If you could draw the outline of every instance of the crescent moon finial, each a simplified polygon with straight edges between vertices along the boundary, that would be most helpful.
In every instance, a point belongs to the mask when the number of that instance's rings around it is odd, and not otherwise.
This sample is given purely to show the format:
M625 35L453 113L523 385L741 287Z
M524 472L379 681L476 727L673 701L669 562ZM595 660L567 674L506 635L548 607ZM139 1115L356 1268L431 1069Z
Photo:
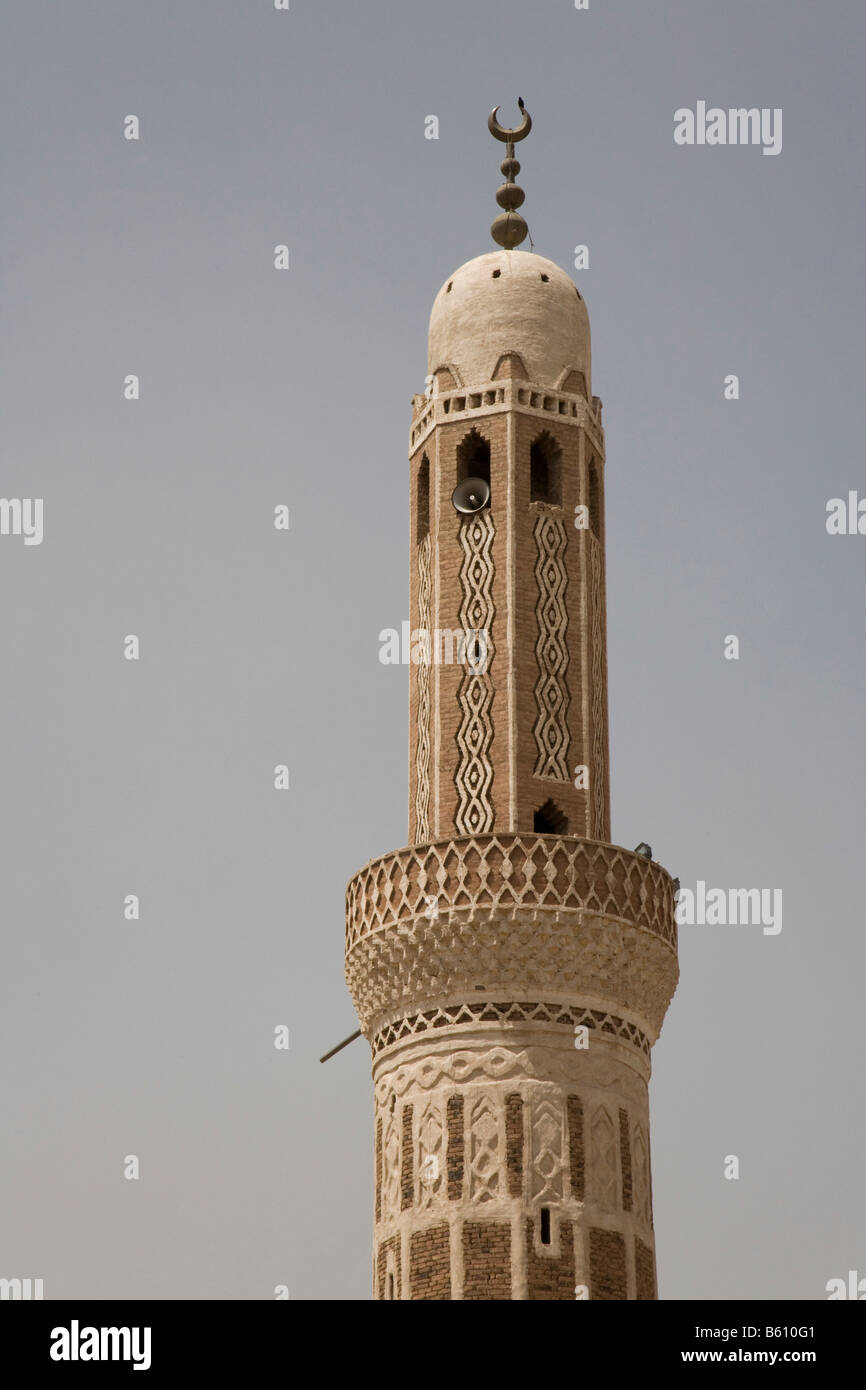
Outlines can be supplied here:
M488 127L494 138L503 142L514 142L524 139L529 133L532 127L532 121L529 113L520 101L519 103L523 118L520 126L513 128L503 128L497 120L498 104L492 111L488 119Z

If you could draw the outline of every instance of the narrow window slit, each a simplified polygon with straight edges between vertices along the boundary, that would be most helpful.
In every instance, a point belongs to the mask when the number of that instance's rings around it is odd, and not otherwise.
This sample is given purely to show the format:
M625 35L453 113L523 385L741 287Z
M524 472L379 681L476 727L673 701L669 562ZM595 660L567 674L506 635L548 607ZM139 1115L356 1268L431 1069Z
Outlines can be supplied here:
M542 1245L551 1245L550 1208L543 1207L540 1211L540 1239Z

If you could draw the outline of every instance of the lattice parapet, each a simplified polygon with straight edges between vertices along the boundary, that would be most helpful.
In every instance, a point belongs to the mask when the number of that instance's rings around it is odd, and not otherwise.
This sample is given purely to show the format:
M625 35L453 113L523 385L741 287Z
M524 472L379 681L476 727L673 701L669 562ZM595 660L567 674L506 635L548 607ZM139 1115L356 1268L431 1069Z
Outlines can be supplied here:
M479 987L494 1001L551 1000L607 1011L626 1018L653 1044L678 980L672 880L658 865L607 844L555 837L491 835L405 850L368 865L349 886L346 978L365 1032L378 1032L398 1018L465 1001L476 1002Z
M558 837L529 834L487 834L406 848L373 860L351 879L347 889L346 952L369 935L425 915L435 917L456 909L521 908L573 908L619 920L662 939L676 955L677 943L673 880L659 864L614 845L572 837Z

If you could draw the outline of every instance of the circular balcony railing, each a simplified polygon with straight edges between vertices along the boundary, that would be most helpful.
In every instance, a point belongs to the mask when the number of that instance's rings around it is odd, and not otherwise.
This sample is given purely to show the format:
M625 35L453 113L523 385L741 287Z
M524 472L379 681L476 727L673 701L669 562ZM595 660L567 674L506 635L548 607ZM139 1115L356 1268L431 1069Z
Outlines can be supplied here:
M520 908L553 909L576 908L621 920L662 938L676 953L677 945L673 879L659 864L617 846L571 837L493 833L405 848L371 861L350 881L347 890L346 951L373 933L420 916L437 912Z

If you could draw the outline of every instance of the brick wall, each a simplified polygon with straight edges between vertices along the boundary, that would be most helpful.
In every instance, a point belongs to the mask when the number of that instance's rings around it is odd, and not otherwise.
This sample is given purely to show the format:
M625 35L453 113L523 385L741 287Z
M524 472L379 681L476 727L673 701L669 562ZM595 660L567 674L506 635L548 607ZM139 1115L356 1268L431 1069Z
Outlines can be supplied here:
M537 1253L534 1247L534 1224L531 1218L526 1221L526 1245L528 1296L529 1300L546 1301L573 1301L575 1297L575 1266L572 1222L567 1221L561 1222L560 1241L561 1254L559 1258Z
M629 1122L627 1109L619 1108L620 1149L622 1192L622 1206L625 1211L632 1211L632 1173Z
M590 1299L595 1300L625 1300L627 1296L626 1259L624 1237L618 1232L594 1228L590 1229Z
M516 440L515 506L516 514L515 561L515 641L517 712L517 831L532 831L534 812L550 797L568 817L568 834L585 835L589 831L588 792L575 788L573 768L590 762L591 739L585 721L588 702L585 697L589 637L584 532L574 528L574 506L586 500L581 480L582 430L576 425L518 414L514 417ZM568 764L571 775L567 781L534 776L538 753L534 730L538 715L535 692L539 673L536 653L538 588L535 572L538 557L535 526L542 507L530 502L530 455L532 443L545 431L553 440L561 455L562 508L551 508L551 514L564 519L566 534L565 567L567 572L565 645L569 656L565 679L569 697L567 724L569 733Z
M467 1222L463 1224L462 1237L464 1268L463 1300L511 1300L511 1223Z
M447 1177L448 1199L459 1201L462 1195L464 1163L464 1101L461 1095L455 1094L449 1097L447 1104Z
M636 1299L641 1300L655 1300L657 1296L655 1281L655 1263L653 1250L636 1236L634 1243L634 1252L636 1283Z
M583 1106L580 1096L568 1095L566 1104L569 1145L571 1193L576 1200L583 1201L585 1196L585 1160Z
M522 1193L524 1136L523 1131L523 1102L520 1094L509 1094L505 1100L506 1156L508 1191L508 1196L519 1197Z
M410 1299L417 1301L449 1301L451 1296L450 1255L450 1240L448 1223L413 1231L410 1238Z
M402 1123L401 1158L401 1210L412 1208L414 1197L413 1146L413 1107L409 1103L402 1107L401 1117Z

